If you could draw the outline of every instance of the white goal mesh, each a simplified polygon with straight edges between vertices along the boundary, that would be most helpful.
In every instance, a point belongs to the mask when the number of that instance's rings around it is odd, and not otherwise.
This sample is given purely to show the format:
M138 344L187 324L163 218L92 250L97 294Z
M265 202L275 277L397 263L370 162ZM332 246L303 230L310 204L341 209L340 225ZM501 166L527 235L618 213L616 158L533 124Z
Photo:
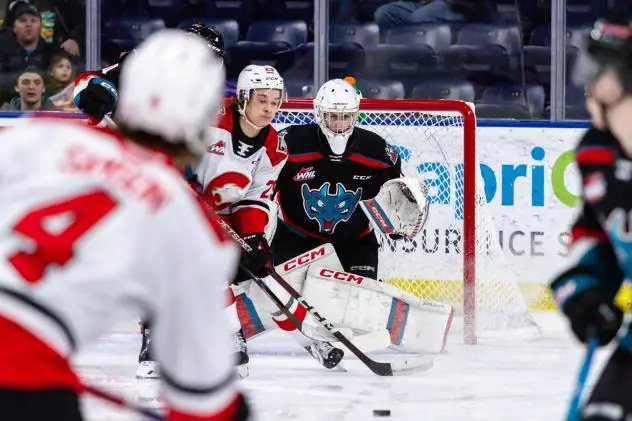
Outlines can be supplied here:
M452 304L462 319L463 334L466 343L474 343L485 336L537 335L537 328L529 315L525 301L519 289L514 275L499 244L497 231L488 210L483 180L475 149L475 135L476 123L472 109L464 102L443 100L420 101L414 100L362 100L359 126L377 133L387 140L400 154L404 175L417 177L429 188L430 211L427 224L415 239L395 242L382 238L379 264L380 278L420 297ZM294 124L313 123L312 100L292 100L283 106L274 124L278 128Z

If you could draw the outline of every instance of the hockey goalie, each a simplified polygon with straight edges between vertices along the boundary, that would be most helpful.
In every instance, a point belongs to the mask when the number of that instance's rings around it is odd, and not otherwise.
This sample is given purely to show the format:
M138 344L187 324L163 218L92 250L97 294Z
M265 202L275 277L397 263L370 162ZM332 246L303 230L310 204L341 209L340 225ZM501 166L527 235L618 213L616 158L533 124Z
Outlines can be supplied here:
M309 301L327 319L333 323L364 352L376 351L387 348L406 353L438 353L444 350L454 311L451 306L418 298L395 287L367 276L345 272L332 244L324 243L277 266L275 270ZM360 201L360 205L375 231L383 235L394 235L411 238L419 232L425 223L428 213L428 202L418 180L411 178L398 178L386 182L374 198ZM278 327L285 328L272 318L278 310L269 298L255 285L247 282L235 286L238 313L245 337L252 338ZM311 317L305 317L301 327L302 333L318 341L329 341L333 340L327 331ZM282 301L288 302L290 296L271 279L267 278L266 283ZM343 345L333 342L334 346L344 349Z

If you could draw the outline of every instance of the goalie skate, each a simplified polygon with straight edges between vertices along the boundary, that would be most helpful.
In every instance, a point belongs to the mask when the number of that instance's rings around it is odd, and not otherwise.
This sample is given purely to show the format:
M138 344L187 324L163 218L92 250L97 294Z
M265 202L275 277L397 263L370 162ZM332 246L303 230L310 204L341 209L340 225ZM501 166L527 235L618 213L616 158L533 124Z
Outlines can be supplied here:
M327 369L334 369L340 362L344 355L344 351L331 345L329 342L319 341L311 344L305 347L306 350Z

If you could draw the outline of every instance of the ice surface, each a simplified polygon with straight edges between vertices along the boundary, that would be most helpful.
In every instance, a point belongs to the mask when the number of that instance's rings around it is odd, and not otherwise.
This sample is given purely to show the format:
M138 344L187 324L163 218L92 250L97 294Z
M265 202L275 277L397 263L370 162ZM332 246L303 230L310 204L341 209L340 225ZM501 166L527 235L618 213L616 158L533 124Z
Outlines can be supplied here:
M250 377L242 381L260 420L335 421L381 420L450 421L562 420L573 388L583 349L570 338L564 321L555 313L535 315L543 334L537 340L484 343L474 346L463 345L457 335L451 336L447 353L435 357L433 368L422 373L392 378L379 378L371 373L355 359L343 360L348 372L330 372L321 367L286 336L262 337L251 342ZM137 354L140 338L132 329L119 330L96 343L75 360L85 382L155 406L156 384L152 381L139 381L134 378ZM89 420L141 420L136 415L93 398L86 398L84 402ZM592 382L610 352L606 350L598 352L591 378ZM372 409L392 409L389 418L374 418Z

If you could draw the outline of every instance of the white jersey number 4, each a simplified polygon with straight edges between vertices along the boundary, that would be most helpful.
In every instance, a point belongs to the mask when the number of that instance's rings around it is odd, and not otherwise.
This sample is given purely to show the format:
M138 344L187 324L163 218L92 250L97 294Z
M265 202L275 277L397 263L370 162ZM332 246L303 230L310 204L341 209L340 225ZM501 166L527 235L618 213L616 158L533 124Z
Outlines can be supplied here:
M51 265L65 266L73 257L75 243L85 234L116 208L117 202L105 190L98 189L83 194L74 196L33 209L18 221L14 227L14 231L31 240L34 244L34 250L30 251L21 250L10 256L8 260L26 281L30 283L36 283L44 276L47 268Z

